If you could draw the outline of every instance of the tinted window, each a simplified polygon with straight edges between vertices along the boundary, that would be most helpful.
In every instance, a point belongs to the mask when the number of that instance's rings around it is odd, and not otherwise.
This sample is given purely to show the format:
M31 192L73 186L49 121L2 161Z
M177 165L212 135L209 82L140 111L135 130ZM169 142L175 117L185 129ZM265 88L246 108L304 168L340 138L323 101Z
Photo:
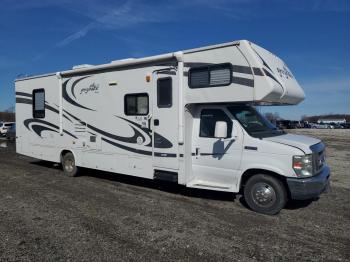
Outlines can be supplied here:
M201 113L200 128L200 137L209 137L213 138L215 133L215 126L217 121L225 121L227 124L228 129L227 132L228 132L226 136L231 137L232 129L232 123L231 119L227 116L225 112L220 109L203 109Z
M263 116L257 111L253 107L243 106L232 106L227 108L233 116L240 122L243 127L251 136L260 138L265 137L269 137L273 136L282 135L283 131L279 130L273 125Z
M212 65L203 67L191 68L189 71L189 87L192 88L215 87L213 86L226 86L231 83L232 73L232 69L231 64L221 64L217 65Z
M43 89L35 89L37 90L33 90L33 117L36 118L44 118L45 116L45 90Z
M157 84L157 103L158 107L162 108L171 107L172 105L172 79L170 78L161 78L163 79L158 79Z
M125 114L128 115L147 115L149 111L149 101L148 94L144 93L140 94L131 94L125 95L125 102L124 100L125 105L124 110L125 108Z

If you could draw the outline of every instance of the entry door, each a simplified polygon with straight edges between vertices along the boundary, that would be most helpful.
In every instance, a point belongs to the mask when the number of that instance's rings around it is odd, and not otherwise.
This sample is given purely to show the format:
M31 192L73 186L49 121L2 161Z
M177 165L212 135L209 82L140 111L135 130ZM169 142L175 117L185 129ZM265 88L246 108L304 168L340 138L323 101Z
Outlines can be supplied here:
M192 182L194 186L215 187L222 188L227 190L237 183L238 176L242 153L243 137L243 133L242 129L236 120L232 121L232 117L228 111L224 108L217 107L219 108L201 108L194 124L193 132L192 155ZM227 123L228 131L228 139L219 139L214 137L215 127L215 123L218 121L224 121Z
M178 105L177 92L178 90L177 85L178 81L175 71L168 71L169 75L159 74L156 75L155 88L153 103L153 164L155 168L166 169L178 169L178 111L177 107Z

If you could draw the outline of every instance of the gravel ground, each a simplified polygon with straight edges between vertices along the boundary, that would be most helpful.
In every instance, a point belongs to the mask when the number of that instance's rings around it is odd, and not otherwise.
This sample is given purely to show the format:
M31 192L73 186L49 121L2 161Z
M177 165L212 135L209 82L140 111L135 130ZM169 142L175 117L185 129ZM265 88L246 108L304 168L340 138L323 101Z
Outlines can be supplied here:
M350 261L350 208L349 163L350 133L333 130L297 130L298 133L310 133L324 139L328 147L328 161L333 171L332 191L314 202L291 202L278 216L264 216L248 210L240 200L232 194L189 189L179 186L173 186L130 177L102 172L84 171L83 176L75 178L64 177L58 166L15 154L13 144L9 144L7 148L0 148L0 261L153 261L250 261L254 260L297 261L303 260L312 261Z

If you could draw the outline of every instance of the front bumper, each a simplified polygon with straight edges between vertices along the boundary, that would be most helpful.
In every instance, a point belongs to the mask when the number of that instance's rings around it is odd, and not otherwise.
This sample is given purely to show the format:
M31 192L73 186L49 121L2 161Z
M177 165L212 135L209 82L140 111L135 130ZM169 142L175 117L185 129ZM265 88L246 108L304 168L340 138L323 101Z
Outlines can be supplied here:
M330 169L328 166L324 166L321 172L313 177L305 178L287 178L287 182L292 199L299 200L303 200L315 198L325 191L329 188L330 178Z

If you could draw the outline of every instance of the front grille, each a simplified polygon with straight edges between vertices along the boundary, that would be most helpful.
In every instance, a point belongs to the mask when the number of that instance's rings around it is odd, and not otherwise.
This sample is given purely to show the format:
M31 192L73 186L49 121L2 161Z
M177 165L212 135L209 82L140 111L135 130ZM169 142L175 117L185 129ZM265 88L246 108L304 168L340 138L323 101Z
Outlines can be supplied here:
M323 167L325 163L325 158L324 149L323 151L314 153L314 161L315 173L318 173Z
M310 147L310 148L313 152L313 160L314 174L316 174L320 171L321 171L325 164L325 147L323 143L321 143L323 142L319 143Z

